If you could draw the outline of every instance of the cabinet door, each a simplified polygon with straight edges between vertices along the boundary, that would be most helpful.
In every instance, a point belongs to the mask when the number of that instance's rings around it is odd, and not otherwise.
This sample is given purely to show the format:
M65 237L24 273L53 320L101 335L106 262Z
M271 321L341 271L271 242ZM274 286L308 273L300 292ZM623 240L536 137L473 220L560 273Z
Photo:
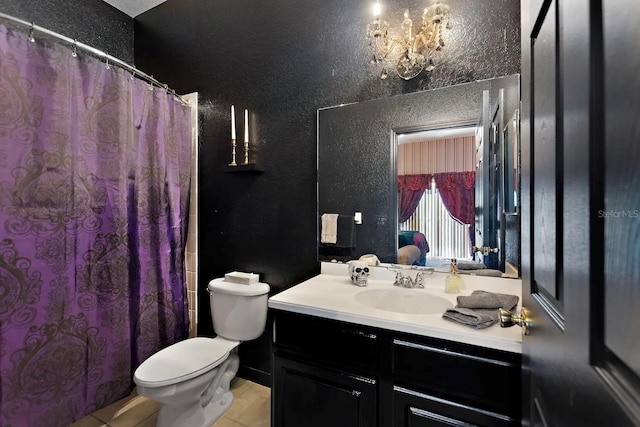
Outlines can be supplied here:
M273 414L274 427L369 427L376 426L376 380L322 368L274 355L274 365Z
M520 425L519 420L489 411L479 409L401 387L394 385L393 398L393 427L436 427L445 426L468 427L490 426L503 427L515 427Z

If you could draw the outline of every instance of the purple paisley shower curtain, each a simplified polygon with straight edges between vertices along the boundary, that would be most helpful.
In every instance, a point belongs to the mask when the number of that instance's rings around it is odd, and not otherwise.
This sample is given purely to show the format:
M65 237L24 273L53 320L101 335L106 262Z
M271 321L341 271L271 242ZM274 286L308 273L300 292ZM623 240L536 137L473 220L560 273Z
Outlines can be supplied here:
M63 426L130 393L133 373L140 362L161 348L185 337L188 325L184 280L184 255L190 174L191 121L189 109L163 90L151 87L118 67L107 68L100 60L84 55L73 56L70 48L47 41L28 42L26 34L0 26L0 427Z

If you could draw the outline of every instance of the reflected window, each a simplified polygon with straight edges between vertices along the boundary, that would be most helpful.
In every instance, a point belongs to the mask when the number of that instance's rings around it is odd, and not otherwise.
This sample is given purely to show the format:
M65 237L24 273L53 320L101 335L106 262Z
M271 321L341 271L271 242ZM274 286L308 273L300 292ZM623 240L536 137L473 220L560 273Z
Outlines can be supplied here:
M423 194L413 215L406 221L400 225L400 231L419 231L425 235L430 249L428 256L435 257L466 259L470 259L470 247L469 226L458 222L450 216L435 185L435 180L432 180L430 188Z

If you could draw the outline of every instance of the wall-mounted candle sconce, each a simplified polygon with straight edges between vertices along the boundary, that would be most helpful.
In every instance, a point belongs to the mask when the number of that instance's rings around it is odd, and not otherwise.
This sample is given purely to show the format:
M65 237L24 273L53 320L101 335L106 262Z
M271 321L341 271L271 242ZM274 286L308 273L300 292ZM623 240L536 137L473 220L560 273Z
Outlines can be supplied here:
M248 109L244 109L244 141L243 145L244 151L244 158L243 165L249 165L249 120ZM229 166L237 166L236 159L236 129L235 110L234 105L231 105L231 129L232 151L232 160Z
M249 131L249 114L248 109L244 109L244 126L243 150L244 158L242 163L237 163L236 158L237 139L236 138L236 124L235 109L234 105L231 105L231 146L232 150L231 157L231 163L228 164L229 168L227 168L226 172L232 172L249 171L262 172L262 170L256 167L255 161L251 163L249 156L250 152Z

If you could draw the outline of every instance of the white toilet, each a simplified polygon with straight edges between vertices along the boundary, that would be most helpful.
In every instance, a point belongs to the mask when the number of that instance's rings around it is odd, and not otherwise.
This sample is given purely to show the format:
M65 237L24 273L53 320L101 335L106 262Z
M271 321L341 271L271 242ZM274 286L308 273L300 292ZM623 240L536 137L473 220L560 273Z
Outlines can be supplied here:
M157 421L157 427L208 427L225 413L233 401L233 396L229 389L230 382L237 372L239 364L238 349L240 342L258 338L265 330L269 287L266 283L240 284L225 282L223 278L212 280L208 286L213 324L217 338L198 337L179 342L164 349L153 355L141 364L134 373L134 380L139 394L161 403Z

